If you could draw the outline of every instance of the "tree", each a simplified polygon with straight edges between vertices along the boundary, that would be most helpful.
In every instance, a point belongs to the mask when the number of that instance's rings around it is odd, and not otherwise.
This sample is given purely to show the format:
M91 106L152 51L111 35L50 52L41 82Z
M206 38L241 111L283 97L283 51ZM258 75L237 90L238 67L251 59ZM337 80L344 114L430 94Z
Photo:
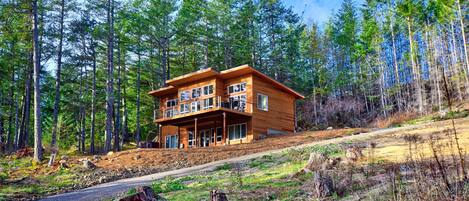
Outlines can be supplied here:
M114 72L113 53L114 49L113 46L114 38L114 34L113 30L114 28L113 23L114 13L113 15L114 5L114 0L108 0L107 15L108 34L107 60L107 77L106 100L106 134L104 151L107 152L111 150L111 140L113 136L112 126L114 112L114 92L113 87L114 89L113 80Z
M33 51L34 81L34 159L36 162L40 162L43 156L42 143L42 137L41 116L41 111L40 107L41 103L40 84L40 68L41 70L40 61L39 43L38 22L38 0L32 0L32 21Z

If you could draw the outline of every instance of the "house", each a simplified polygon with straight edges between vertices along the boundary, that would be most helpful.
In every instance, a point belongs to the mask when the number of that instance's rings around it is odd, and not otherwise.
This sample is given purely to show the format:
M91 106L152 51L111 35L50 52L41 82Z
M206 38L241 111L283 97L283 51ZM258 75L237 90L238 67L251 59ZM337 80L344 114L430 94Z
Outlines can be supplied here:
M201 70L174 78L166 81L167 86L150 92L149 94L160 99L160 104L155 121L160 127L160 133L159 137L160 147L169 148L183 148L215 146L243 143L247 143L265 136L291 132L295 131L295 100L305 98L301 94L247 65L241 66L218 72L210 68Z

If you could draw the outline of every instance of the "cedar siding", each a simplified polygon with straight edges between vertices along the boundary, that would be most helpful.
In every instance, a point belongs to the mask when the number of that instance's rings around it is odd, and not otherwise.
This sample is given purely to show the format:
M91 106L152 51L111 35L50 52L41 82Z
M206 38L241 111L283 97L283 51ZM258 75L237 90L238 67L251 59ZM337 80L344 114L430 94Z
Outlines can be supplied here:
M168 86L148 93L160 99L160 108L157 112L158 116L154 121L160 125L160 135L158 139L161 147L183 147L218 146L250 142L275 133L290 132L295 131L295 100L305 97L291 89L248 66L242 66L219 72L210 69L206 69L178 77L167 81ZM262 94L268 97L268 111L260 110L257 106L257 94ZM214 106L202 108L198 111L192 111L191 104L205 103L204 99L212 99ZM245 83L244 91L233 90L230 94L228 89L232 86L241 83ZM213 94L204 95L203 86L213 85ZM191 91L195 88L201 88L201 96L193 99ZM180 113L181 104L189 104L189 113ZM167 100L178 99L173 109L167 107ZM181 94L180 93L188 90L190 99L181 101ZM168 110L172 115L164 115Z

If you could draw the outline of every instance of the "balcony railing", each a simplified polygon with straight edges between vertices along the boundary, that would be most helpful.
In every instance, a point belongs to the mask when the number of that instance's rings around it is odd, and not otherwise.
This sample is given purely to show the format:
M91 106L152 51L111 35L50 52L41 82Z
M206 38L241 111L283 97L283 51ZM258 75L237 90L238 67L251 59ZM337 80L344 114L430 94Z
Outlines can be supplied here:
M185 115L201 112L202 111L215 109L219 108L223 108L230 109L236 111L243 112L247 112L248 105L251 105L251 103L247 103L246 99L229 99L223 100L221 96L215 96L213 97L200 99L189 101L179 102L175 106L168 108L156 109L156 119L167 118L172 118Z

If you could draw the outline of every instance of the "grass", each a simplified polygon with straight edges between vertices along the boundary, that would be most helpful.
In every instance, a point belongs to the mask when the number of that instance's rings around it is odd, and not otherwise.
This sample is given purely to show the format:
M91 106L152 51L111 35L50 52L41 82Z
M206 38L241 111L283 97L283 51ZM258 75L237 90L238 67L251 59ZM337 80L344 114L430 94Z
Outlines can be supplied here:
M0 178L3 182L8 179L18 179L25 178L24 182L20 182L3 186L0 189L0 200L1 200L20 195L28 195L27 197L44 195L48 193L53 192L70 187L79 182L76 174L73 170L67 169L62 169L54 170L37 165L32 163L32 157L27 157L17 158L14 156L0 158L0 166L2 170L0 173Z

